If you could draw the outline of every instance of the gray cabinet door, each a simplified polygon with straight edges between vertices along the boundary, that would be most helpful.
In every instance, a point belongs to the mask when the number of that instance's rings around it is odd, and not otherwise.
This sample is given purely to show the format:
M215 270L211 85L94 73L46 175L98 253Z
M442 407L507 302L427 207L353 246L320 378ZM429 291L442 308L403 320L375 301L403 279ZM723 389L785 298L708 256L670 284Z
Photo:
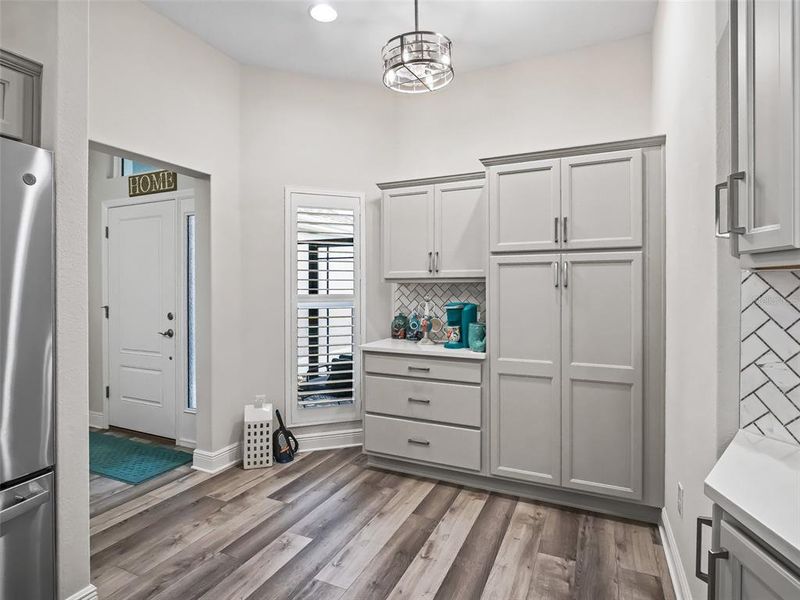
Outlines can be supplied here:
M434 277L434 186L419 186L384 191L382 208L383 214L383 255L384 277L398 279L424 279Z
M434 271L437 277L456 278L484 278L486 273L487 245L486 239L487 207L484 179L440 184L435 186L435 232Z
M564 253L562 267L562 483L565 487L640 500L642 493L643 416L642 371L643 337L642 252Z
M795 227L800 196L800 186L796 185L798 152L795 140L800 111L795 81L798 64L797 32L800 27L800 6L791 0L740 0L735 3L737 53L735 57L736 86L735 95L737 138L738 169L743 172L743 178L730 181L739 200L739 224L747 231L739 238L739 251L743 253L788 249L798 246L798 232Z
M728 560L720 561L718 568L717 600L792 600L800 598L800 579L766 553L755 541L730 523L723 521L720 528L720 546L729 552Z
M489 214L490 252L556 250L560 248L560 159L535 161L490 167L488 174L490 210Z
M32 145L40 145L40 118L42 65L0 48L0 136Z
M560 431L561 405L559 356L561 340L560 321L559 254L542 254L515 256L491 256L490 263L489 351L491 362L491 472L496 475L523 480L558 485L560 481L561 438Z
M0 66L0 135L14 140L26 142L26 122L27 114L26 107L33 91L32 77L4 66Z
M643 197L642 150L636 149L564 158L561 165L562 191L561 211L562 215L562 247L566 249L592 249L640 247L642 243Z

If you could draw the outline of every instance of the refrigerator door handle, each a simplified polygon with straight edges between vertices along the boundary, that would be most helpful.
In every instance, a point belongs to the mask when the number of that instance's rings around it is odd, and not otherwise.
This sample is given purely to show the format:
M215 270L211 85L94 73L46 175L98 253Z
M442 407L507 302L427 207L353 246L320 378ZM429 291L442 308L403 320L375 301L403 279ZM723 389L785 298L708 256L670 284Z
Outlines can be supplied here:
M9 522L14 519L48 502L50 498L50 491L45 489L25 498L13 505L0 511L0 524Z

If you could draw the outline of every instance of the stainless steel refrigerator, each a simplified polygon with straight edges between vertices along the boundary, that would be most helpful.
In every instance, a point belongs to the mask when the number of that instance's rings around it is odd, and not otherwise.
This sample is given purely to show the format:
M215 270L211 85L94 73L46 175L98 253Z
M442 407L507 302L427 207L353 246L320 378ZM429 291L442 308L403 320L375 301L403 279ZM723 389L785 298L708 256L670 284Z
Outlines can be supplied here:
M0 600L49 600L55 597L54 450L54 210L53 155L45 150L0 137Z

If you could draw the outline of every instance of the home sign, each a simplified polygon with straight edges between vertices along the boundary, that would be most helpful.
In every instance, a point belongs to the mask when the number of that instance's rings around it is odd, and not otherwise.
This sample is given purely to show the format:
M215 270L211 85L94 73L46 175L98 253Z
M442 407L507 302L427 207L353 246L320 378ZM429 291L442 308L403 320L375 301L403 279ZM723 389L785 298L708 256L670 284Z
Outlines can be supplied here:
M173 191L177 190L177 176L176 172L165 170L134 175L128 177L128 183L129 197L133 197L163 192Z

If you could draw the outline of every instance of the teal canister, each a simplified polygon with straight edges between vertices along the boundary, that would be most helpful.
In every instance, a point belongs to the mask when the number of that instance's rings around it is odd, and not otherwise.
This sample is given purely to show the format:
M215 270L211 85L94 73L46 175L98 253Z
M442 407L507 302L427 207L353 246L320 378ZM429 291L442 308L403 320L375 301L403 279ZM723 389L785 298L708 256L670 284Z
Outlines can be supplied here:
M469 324L469 331L468 336L469 346L472 351L479 352L485 352L486 346L486 328L485 323L479 322L473 322Z

